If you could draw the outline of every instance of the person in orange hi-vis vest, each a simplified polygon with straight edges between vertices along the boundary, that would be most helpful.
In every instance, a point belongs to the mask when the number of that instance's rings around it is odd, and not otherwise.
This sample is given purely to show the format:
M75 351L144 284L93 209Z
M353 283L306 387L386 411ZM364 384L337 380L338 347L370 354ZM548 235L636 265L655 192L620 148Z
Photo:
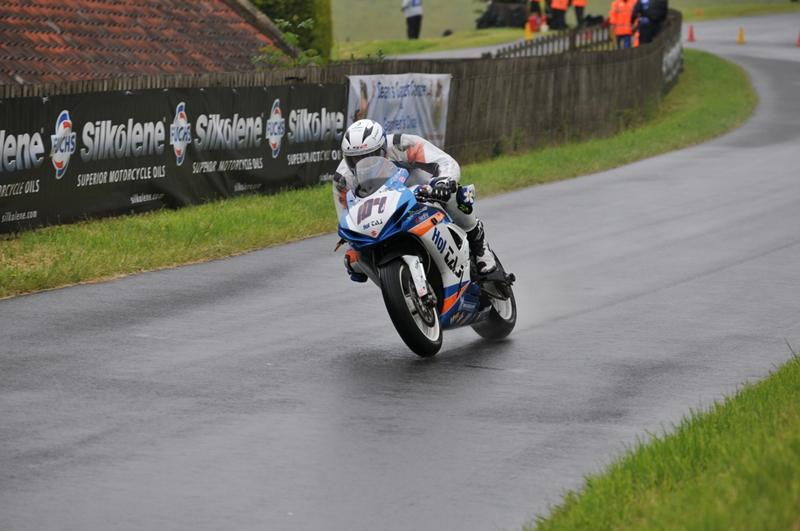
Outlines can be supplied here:
M565 16L568 5L568 0L551 0L550 6L552 13L552 22L550 25L550 29L566 29L566 23Z
M587 5L587 0L573 0L572 3L575 12L577 24L578 27L582 27L584 23L584 12Z
M615 35L618 48L631 48L631 39L633 32L631 18L636 0L613 0L609 14L609 22Z
M617 14L617 4L618 0L612 0L611 4L609 9L607 22L613 39L615 35L615 30Z

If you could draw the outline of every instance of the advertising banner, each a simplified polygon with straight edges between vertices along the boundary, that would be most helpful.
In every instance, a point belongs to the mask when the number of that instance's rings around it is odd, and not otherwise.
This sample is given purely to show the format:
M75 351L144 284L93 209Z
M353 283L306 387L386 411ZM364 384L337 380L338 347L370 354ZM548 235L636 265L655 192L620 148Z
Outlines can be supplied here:
M348 100L348 125L362 118L367 118L377 121L383 125L387 133L410 133L424 137L439 147L443 147L445 142L448 104L451 78L451 74L417 74L349 76L350 86Z
M1 100L0 105L0 233L53 223L63 223L86 218L188 205L250 192L270 192L285 187L306 186L330 179L341 158L340 144L345 127L346 86L315 84L279 87L185 89L134 91Z

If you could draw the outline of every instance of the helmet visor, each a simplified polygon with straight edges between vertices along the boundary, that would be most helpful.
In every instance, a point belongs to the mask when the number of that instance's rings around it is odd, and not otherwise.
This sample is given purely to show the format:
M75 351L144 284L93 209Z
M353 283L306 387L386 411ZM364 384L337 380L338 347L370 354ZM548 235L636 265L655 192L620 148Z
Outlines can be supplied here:
M344 157L347 165L351 172L355 173L355 169L358 162L364 159L371 157L381 157L385 156L385 149L381 147L371 152L358 155L347 155Z

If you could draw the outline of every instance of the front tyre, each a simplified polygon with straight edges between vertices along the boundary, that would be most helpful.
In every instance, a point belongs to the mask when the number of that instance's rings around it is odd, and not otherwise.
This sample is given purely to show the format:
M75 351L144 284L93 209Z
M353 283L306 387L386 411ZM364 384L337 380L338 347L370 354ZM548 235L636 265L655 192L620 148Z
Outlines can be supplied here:
M488 318L476 324L471 327L482 337L489 340L500 340L508 336L515 327L517 315L515 299L512 287L509 285L505 287L510 297L503 299L491 298L492 308Z
M401 259L395 259L381 268L380 273L383 297L389 315L398 333L408 347L420 357L429 357L434 355L440 350L442 343L442 332L437 309L425 304L417 294L407 263Z

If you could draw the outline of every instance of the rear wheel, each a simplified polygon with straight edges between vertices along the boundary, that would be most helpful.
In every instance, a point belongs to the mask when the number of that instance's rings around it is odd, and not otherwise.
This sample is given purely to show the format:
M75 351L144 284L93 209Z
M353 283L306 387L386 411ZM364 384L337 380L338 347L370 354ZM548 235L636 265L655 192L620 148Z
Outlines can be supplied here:
M504 289L510 296L504 299L491 298L492 309L488 318L476 324L471 327L482 337L489 340L499 340L508 336L514 328L517 316L515 300L512 287L509 285Z
M382 289L385 305L392 321L398 333L409 348L421 357L429 357L434 355L440 350L442 343L442 332L436 307L425 304L417 294L408 266L402 259L396 259L383 266L380 270Z

